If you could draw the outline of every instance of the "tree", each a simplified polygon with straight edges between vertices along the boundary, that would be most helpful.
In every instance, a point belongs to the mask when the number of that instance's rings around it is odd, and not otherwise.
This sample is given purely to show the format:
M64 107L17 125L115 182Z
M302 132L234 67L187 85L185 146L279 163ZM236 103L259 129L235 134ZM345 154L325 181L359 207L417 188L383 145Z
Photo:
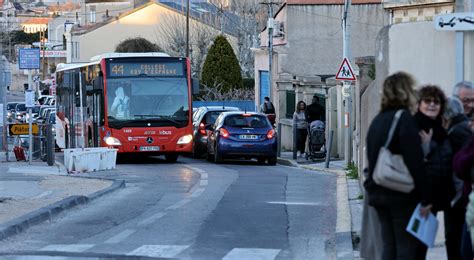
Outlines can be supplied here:
M160 24L157 25L155 33L156 41L159 45L163 47L164 51L172 56L179 56L184 57L186 48L186 23L185 16L178 14L163 14ZM210 26L206 25L202 22L194 19L190 19L190 57L193 76L200 77L202 68L206 54L212 40L217 34L217 33L212 30Z
M216 38L208 53L204 63L202 75L202 83L207 86L212 88L213 86L222 85L223 91L230 91L236 88L242 88L243 84L240 65L234 52L231 46L225 37L219 34Z
M162 51L160 47L158 45L151 42L141 37L138 37L134 38L129 38L119 43L116 47L115 52L126 52L124 53L131 52L160 52Z

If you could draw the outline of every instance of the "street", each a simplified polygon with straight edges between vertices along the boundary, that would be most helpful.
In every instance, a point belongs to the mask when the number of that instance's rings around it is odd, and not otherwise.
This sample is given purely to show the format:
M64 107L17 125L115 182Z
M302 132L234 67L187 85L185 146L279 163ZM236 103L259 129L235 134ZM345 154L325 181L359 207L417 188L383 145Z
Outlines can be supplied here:
M23 233L1 242L0 251L5 259L35 259L39 256L98 257L138 257L194 259L335 259L336 203L336 175L311 171L279 165L273 167L252 162L235 161L217 165L205 161L181 157L176 164L167 163L158 157L142 158L120 162L113 171L91 173L81 175L122 180L126 181L126 187L113 192L83 206L67 211L51 222L47 222L31 228Z

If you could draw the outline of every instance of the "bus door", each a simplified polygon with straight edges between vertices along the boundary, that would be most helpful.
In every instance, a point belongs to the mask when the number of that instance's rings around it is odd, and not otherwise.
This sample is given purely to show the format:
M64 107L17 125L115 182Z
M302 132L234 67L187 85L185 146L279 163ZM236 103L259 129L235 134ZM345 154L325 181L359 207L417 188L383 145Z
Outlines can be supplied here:
M104 124L102 123L103 113L103 94L102 79L103 78L99 77L95 79L94 79L93 83L92 98L92 109L93 133L93 143L94 147L98 147L100 144L100 127Z

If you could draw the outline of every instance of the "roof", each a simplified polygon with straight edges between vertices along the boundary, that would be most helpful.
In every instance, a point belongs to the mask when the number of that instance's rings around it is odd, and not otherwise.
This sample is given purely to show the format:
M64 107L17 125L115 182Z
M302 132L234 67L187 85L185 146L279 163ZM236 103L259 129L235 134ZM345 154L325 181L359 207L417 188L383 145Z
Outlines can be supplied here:
M241 110L237 107L235 107L225 106L225 104L222 106L202 106L205 108L209 111L224 111L222 110L231 111L239 111Z
M95 61L99 61L106 58L116 58L135 57L171 57L168 54L160 52L148 52L146 53L107 53L95 56L91 58L91 62Z
M23 22L22 24L38 24L47 25L49 23L50 19L51 18L32 18L30 19L29 19Z
M340 5L344 4L344 0L287 0L285 4L292 5ZM383 2L380 0L351 0L351 4L355 5L360 4L380 4Z
M76 27L75 26L73 35L79 35L87 33L106 25L110 23L132 14L143 9L152 5L157 5L171 10L184 16L186 15L181 11L186 9L185 7L180 5L173 2L156 2L152 1L122 14L117 17L111 17L107 20L103 22L90 25L86 26ZM218 26L212 21L217 21L217 14L211 16L207 13L204 13L193 9L190 12L190 17L195 20L206 25L211 26L217 28ZM229 35L236 36L239 30L234 26L233 28L232 26L235 22L234 18L232 18L232 23L228 22L226 26L224 26L224 32ZM231 15L226 14L227 18Z

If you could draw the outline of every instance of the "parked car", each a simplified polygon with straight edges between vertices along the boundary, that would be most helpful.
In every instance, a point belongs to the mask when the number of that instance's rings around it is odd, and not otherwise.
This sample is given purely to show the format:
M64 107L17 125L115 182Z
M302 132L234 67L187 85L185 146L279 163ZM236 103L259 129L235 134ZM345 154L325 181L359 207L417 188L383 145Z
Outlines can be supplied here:
M46 118L48 110L55 109L55 107L53 106L43 106L40 108L39 117L40 119L44 120Z
M207 148L207 144L208 130L206 130L206 126L213 125L218 117L222 112L229 111L239 111L239 108L235 107L215 106L203 106L205 107L200 107L194 112L193 117L193 157L201 157L206 154Z
M32 108L32 115L33 121L31 122L35 122L39 118L39 114L41 106L37 105ZM25 116L25 122L29 122L29 118L28 109L27 112Z
M45 95L38 98L38 103L41 105L45 105L46 101L49 99L54 98L54 96L49 95Z
M223 112L217 119L214 125L209 127L207 151L207 159L214 162L219 163L228 158L245 158L247 159L256 158L260 164L267 161L269 165L275 165L277 161L277 142L276 133L267 117L263 114L257 113L235 112Z
M24 116L26 115L27 111L26 104L24 103L18 103L15 108L15 119L21 122L22 121L24 120Z
M14 120L12 119L16 117L16 113L15 109L17 104L19 103L17 102L11 102L7 103L7 108L6 106L7 114L7 118L9 121Z

